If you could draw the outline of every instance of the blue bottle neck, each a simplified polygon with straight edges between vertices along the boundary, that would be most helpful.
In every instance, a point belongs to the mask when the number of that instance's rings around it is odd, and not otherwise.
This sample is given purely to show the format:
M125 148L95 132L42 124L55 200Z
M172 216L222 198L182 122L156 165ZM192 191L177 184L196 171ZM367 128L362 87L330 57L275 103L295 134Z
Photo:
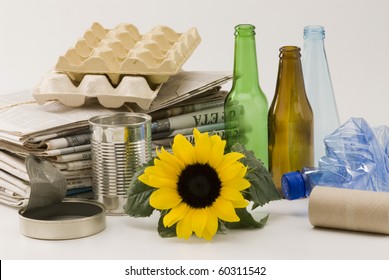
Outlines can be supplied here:
M325 37L325 31L323 26L317 25L309 25L311 26L306 26L304 29L304 39L319 39L323 40Z

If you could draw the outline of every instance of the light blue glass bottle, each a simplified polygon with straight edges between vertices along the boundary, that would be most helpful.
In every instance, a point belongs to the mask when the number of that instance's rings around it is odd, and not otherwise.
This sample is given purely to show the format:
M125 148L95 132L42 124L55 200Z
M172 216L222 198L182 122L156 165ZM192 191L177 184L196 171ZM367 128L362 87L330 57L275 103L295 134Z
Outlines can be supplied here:
M325 31L323 26L315 25L311 25L304 28L304 44L302 54L302 64L305 87L306 91L314 116L314 161L317 165L320 158L325 155L324 137L330 134L340 126L339 116L335 99L324 45Z

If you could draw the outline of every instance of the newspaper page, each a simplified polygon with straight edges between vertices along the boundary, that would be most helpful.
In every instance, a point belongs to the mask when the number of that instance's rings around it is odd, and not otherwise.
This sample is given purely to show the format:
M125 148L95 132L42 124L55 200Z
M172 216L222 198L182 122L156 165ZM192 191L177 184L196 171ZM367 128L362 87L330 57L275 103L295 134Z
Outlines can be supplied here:
M149 113L160 109L165 108L192 98L219 87L232 79L232 74L227 72L197 71L183 71L175 75L170 77L168 81L164 84L162 86L157 96L152 103L148 110L140 110L145 113ZM139 111L140 108L134 110Z
M17 157L13 157L1 151L0 152L0 170L6 171L7 173L12 175L25 181L29 181L29 177L27 173L26 167L23 160Z
M90 160L81 160L81 161L63 162L65 163L52 162L52 164L58 168L60 170L77 170L89 168L92 168L92 161Z
M64 105L57 101L49 102L43 105L39 105L32 100L32 94L28 91L13 93L4 95L0 95L0 138L18 144L23 144L26 142L36 142L40 140L38 136L49 135L51 139L69 134L66 130L78 128L84 126L88 126L88 119L96 115L111 114L119 110L108 109L100 105L97 100L89 102L86 106L78 107L69 107Z
M6 194L0 189L0 203L13 207L20 208L20 207L24 207L27 205L28 199L22 198L15 198Z
M62 162L68 162L84 160L91 159L91 151L85 151L83 152L59 155L51 157L48 158L51 160L59 163Z
M152 118L153 121L155 121L184 114L203 110L217 107L224 106L224 98L222 99L217 99L198 103L192 104L183 105L175 107L170 107L153 112L149 113L149 114Z
M30 192L30 188L26 181L24 181L13 176L1 170L0 171L0 189L1 187L4 193L14 197L28 197Z
M171 138L167 138L155 140L152 141L153 147L154 148L162 146L165 147L170 147L173 143L174 137L169 137ZM217 130L209 131L209 135L218 135L223 139L225 139L225 130L223 129L221 130ZM194 136L191 132L191 134L182 135L191 143L194 144Z
M179 129L171 131L158 133L152 134L152 140L157 140L167 138L171 138L179 134L186 135L193 134L193 130L195 127L189 127L187 128ZM225 127L224 121L220 123L218 123L200 126L196 127L199 131L199 132L203 133L204 132L210 132L216 130L223 130Z
M68 137L57 138L48 140L44 142L45 146L46 146L47 150L52 150L69 147L75 146L79 146L85 144L89 144L90 142L91 137L90 133L85 133L85 134L66 136Z
M152 123L152 133L158 133L171 131L184 128L190 128L200 126L207 125L224 122L224 106L213 108L200 111L197 111L181 115L175 116L170 118L158 120Z

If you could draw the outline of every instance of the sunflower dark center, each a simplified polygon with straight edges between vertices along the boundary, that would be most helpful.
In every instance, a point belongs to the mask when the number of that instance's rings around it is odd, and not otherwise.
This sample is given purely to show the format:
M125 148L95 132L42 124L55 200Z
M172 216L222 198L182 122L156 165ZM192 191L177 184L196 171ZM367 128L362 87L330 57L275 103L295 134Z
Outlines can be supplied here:
M182 197L183 201L193 208L204 208L213 204L217 197L219 197L221 188L221 182L217 173L212 167L207 164L201 164L197 163L188 166L182 171L179 177L178 184L178 194Z

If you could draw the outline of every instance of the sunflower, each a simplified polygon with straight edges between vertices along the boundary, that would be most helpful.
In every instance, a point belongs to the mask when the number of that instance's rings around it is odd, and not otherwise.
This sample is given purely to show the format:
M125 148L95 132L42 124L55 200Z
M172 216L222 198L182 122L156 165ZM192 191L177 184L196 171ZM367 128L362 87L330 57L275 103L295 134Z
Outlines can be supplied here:
M168 211L163 220L164 227L170 227L176 224L176 233L178 237L187 239L194 233L200 238L211 240L218 230L218 220L229 222L237 222L241 219L236 215L235 208L245 208L249 203L240 192L250 187L250 182L244 178L248 169L238 160L245 156L239 152L224 153L226 142L216 135L210 136L206 133L201 133L194 128L195 145L194 146L182 135L175 136L172 148L172 154L161 148L154 160L154 165L147 167L142 175L138 177L141 182L157 189L151 194L149 204L156 209Z

